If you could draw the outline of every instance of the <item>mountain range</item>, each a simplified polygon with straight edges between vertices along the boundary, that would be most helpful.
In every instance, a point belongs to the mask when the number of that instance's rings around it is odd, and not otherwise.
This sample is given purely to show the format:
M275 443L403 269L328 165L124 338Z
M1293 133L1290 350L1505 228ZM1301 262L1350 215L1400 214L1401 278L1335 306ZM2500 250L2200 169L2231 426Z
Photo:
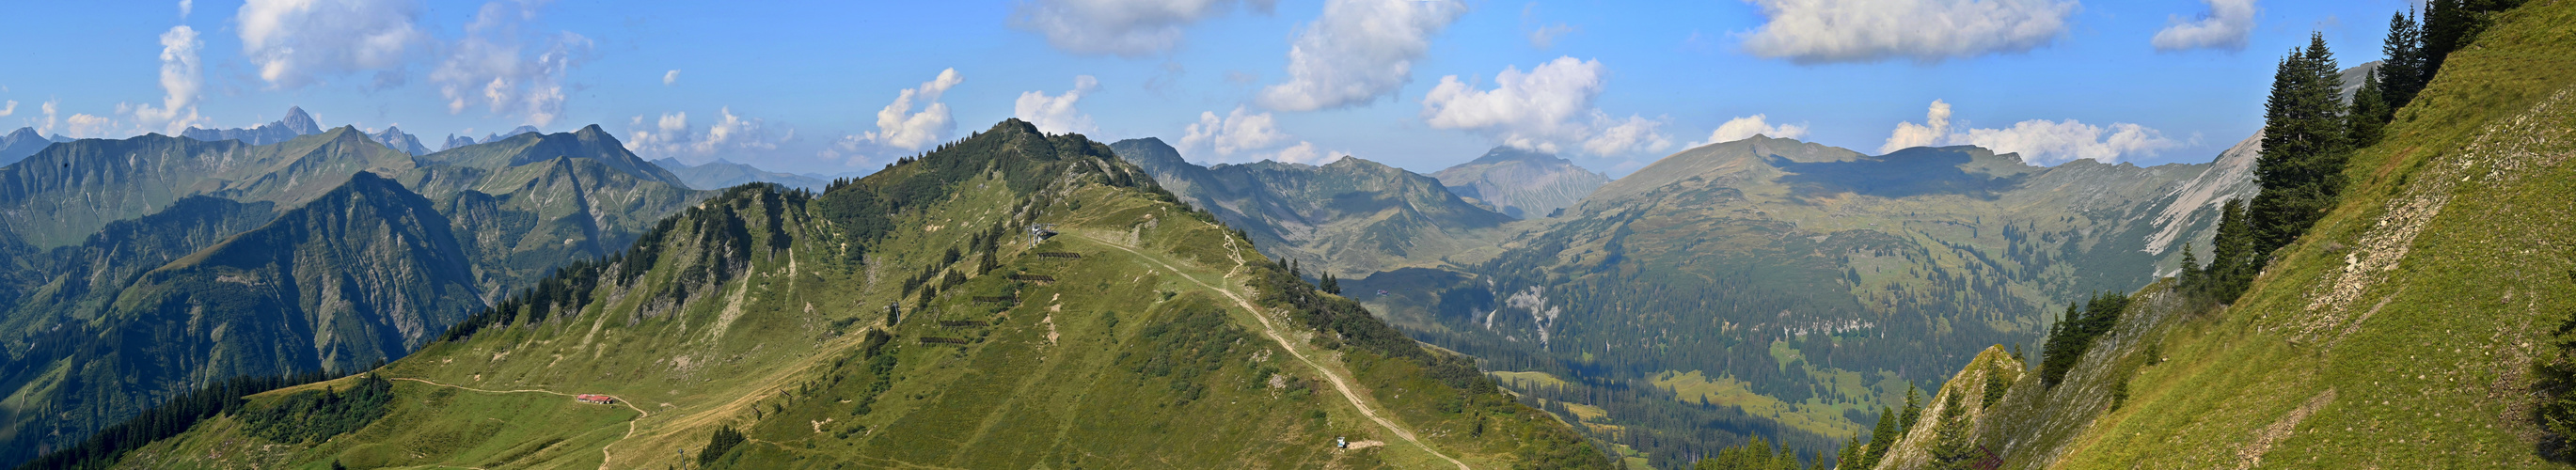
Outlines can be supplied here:
M250 395L224 413L192 416L176 435L120 448L115 457L126 467L438 466L579 468L921 466L989 468L1273 467L1610 468L1612 463L1563 424L1509 397L1475 369L1473 359L1413 343L1351 302L1303 282L1287 264L1265 260L1238 232L1178 201L1103 145L1013 120L820 194L765 184L735 187L664 220L621 254L573 265L449 329L442 340L367 374ZM359 176L351 185L389 184Z
M654 164L672 172L691 187L701 189L720 189L751 183L774 183L793 188L813 190L825 187L832 178L814 174L794 174L769 171L719 158L702 164L690 165L673 158L653 159Z
M46 137L41 135L33 128L22 127L5 135L0 135L0 166L13 163L37 152L54 143L70 141L60 136Z
M707 196L637 157L596 126L565 134L528 134L424 157L413 157L346 127L266 145L149 135L122 140L91 139L55 145L0 171L13 188L0 198L13 215L1 226L12 265L0 298L7 301L0 336L9 356L0 384L10 398L0 402L0 436L14 461L60 447L199 386L229 378L322 370L355 371L401 357L475 311L533 283L567 261L616 254L661 218Z
M1361 158L1345 157L1322 166L1272 161L1204 167L1185 161L1175 149L1155 138L1123 140L1110 145L1120 158L1138 165L1183 201L1212 213L1230 226L1240 229L1270 256L1294 260L1321 272L1348 277L1422 263L1438 263L1443 256L1486 243L1482 238L1513 218L1463 199L1432 178Z
M252 145L265 145L281 143L299 136L322 133L324 131L313 118L299 107L290 107L281 120L247 129L205 129L190 127L183 131L180 136L208 142L232 140Z

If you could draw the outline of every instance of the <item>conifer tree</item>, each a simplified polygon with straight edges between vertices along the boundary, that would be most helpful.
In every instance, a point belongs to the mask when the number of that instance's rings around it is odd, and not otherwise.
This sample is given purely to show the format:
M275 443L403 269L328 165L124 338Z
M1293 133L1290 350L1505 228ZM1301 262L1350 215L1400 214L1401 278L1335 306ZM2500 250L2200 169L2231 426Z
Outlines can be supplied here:
M2389 32L2383 44L2384 58L2380 67L2375 71L2380 81L2381 95L2384 106L2389 112L2402 108L2413 99L2426 83L2425 60L2423 53L2423 31L2411 12L2392 14Z
M1874 467L1885 455L1900 436L1899 421L1897 413L1891 407L1883 407L1871 436L1871 440L1867 448L1859 452L1858 468Z
M1900 433L1910 433L1921 417L1922 413L1921 400L1922 396L1918 389L1909 384L1906 403L1900 422Z
M2365 147L2377 142L2381 137L2383 127L2393 118L2393 110L2389 108L2384 100L2384 88L2380 72L2374 71L2369 73L2351 101L2351 111L2346 115L2347 137L2353 147Z
M2296 51L2281 61L2267 105L2262 155L2257 159L2255 172L2262 189L2248 209L2254 231L2254 256L2263 256L2294 241L2335 204L2343 183L2342 174L2349 143L2339 92L2340 71L2320 32L2312 33L2310 45L2302 51Z

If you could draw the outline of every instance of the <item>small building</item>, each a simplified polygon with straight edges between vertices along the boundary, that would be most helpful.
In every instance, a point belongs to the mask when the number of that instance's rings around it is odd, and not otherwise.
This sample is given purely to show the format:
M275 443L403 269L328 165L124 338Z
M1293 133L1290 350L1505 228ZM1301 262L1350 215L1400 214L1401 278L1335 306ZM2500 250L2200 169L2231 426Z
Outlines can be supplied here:
M580 394L575 396L578 401L593 404L617 404L617 398L607 395L587 394Z

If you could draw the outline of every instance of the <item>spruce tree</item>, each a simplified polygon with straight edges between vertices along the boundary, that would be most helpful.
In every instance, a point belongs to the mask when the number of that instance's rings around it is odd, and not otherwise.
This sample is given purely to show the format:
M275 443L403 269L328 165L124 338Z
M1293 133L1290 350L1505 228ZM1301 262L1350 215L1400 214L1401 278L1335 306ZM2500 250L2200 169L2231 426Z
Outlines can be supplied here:
M1867 448L1860 452L1857 468L1870 468L1876 465L1899 438L1902 432L1898 427L1899 418L1894 409L1884 406L1871 435L1871 440Z
M2262 189L2248 209L2255 235L2255 256L2263 256L2294 241L2334 205L2342 185L2342 173L2349 142L2339 93L2340 71L2320 32L2312 33L2310 45L2303 51L2296 51L2281 61L2267 105L2262 154L2257 160L2255 172Z
M1906 401L1906 406L1901 417L1900 426L1900 433L1910 433L1922 416L1921 395L1918 389L1909 384L1909 388Z
M2358 89L2350 104L2352 109L2346 116L2347 138L2354 147L2365 147L2375 143L2381 138L2383 128L2393 117L2393 110L2389 108L2384 100L2384 86L2379 72L2375 70L2368 74L2363 85Z
M2423 33L2412 12L2392 14L2389 32L2383 44L2384 60L2376 72L2380 80L2382 99L2385 108L2391 112L2405 107L2423 87L2426 81L2422 39Z

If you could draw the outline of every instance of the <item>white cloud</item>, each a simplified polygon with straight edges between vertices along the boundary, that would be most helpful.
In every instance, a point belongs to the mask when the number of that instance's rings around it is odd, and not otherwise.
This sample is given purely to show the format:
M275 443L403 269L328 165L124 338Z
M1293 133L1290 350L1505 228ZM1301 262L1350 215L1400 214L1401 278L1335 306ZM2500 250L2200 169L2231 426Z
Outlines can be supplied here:
M667 86L675 85L676 82L680 74L680 70L675 69L667 71L661 81Z
M76 138L108 138L119 137L110 133L118 126L113 118L76 113L66 119L69 136Z
M1542 49L1552 48L1556 39L1570 33L1577 31L1577 28L1561 23L1538 28L1529 33L1529 41L1535 47Z
M744 118L733 113L727 108L720 108L718 121L701 131L690 126L686 112L665 113L653 120L650 128L643 127L647 120L642 116L635 116L631 121L629 145L635 153L646 158L678 158L685 161L700 162L712 157L733 156L737 159L777 149L781 142L793 138L793 129L777 136L770 132L762 119Z
M311 83L324 75L376 71L375 83L381 86L397 84L403 80L403 66L414 50L431 41L427 33L415 24L421 8L414 1L321 0L249 0L239 10L235 20L245 56L257 67L260 77L274 87L295 88Z
M1231 156L1235 154L1275 148L1294 138L1277 130L1273 116L1270 112L1250 113L1241 105L1226 115L1220 116L1212 112L1202 112L1198 123L1186 126L1180 150L1202 158Z
M1081 114L1074 105L1085 95L1097 91L1099 83L1092 75L1076 76L1074 88L1060 95L1050 96L1041 91L1028 91L1020 95L1015 102L1015 116L1032 124L1043 132L1052 134L1069 133L1093 133L1098 130L1088 115Z
M5 101L5 107L0 107L0 117L5 117L13 115L18 102L13 100Z
M868 156L896 152L910 152L926 148L954 133L954 124L948 105L938 101L945 92L963 81L962 75L950 68L943 70L935 77L917 87L901 90L895 100L876 113L878 131L844 136L817 154L820 158L843 161L850 166L859 166L870 161ZM920 111L913 111L917 103Z
M1903 57L1926 63L1996 53L2023 52L2049 44L2067 31L2067 19L2081 7L2075 0L1745 0L1760 6L1769 22L1743 34L1745 50L1761 57L1786 58L1799 63L1870 62Z
M571 69L588 60L594 45L590 39L568 31L551 34L537 34L526 23L536 18L535 3L521 4L515 9L502 2L486 3L465 28L466 37L452 46L450 53L431 74L452 113L462 113L466 108L482 104L495 114L518 116L528 123L543 128L562 116L566 96L564 80ZM533 36L539 39L533 45L522 37Z
M1632 115L1623 121L1608 119L1606 114L1594 111L1594 120L1597 126L1601 123L1617 123L1604 127L1591 137L1583 141L1582 146L1586 151L1594 155L1605 156L1619 155L1642 150L1661 150L1669 148L1672 144L1671 139L1658 131L1664 122L1657 120L1650 120Z
M184 19L186 17L191 15L193 7L193 0L181 0L178 2L178 6L180 13L180 17Z
M1327 0L1322 16L1296 38L1289 53L1286 81L1261 90L1258 102L1269 108L1287 111L1304 111L1364 105L1395 93L1410 80L1411 66L1427 54L1430 36L1441 31L1465 12L1466 4L1456 0Z
M1316 165L1329 164L1345 156L1347 152L1332 152L1320 151L1315 145L1310 142L1301 141L1296 145L1280 150L1269 157L1280 162Z
M129 106L120 105L121 112L130 111L137 125L144 127L147 132L161 132L174 135L184 128L204 121L197 113L195 107L203 86L202 69L199 52L203 45L196 31L185 25L172 27L159 37L163 46L159 82L166 93L159 108L148 104Z
M2255 0L2202 0L2210 6L2211 11L2196 21L2187 21L2178 16L2170 18L2170 25L2157 33L2151 40L2152 46L2161 51L2175 51L2202 48L2241 50L2246 47L2248 38L2254 26L2256 13Z
M1038 0L1018 6L1011 22L1014 27L1037 32L1045 36L1051 45L1068 52L1080 54L1112 54L1129 57L1141 57L1169 52L1179 45L1183 37L1182 28L1200 20L1227 12L1238 2L1234 0ZM1276 0L1247 0L1240 2L1263 14L1271 12Z
M2042 120L2027 120L2005 129L1972 129L1963 134L1952 136L1954 142L1981 146L2000 153L2017 153L2033 164L2052 165L2080 159L2089 159L2111 164L2132 155L2154 155L2165 149L2180 146L2179 142L2163 137L2160 131L2129 123L2115 123L2107 127L2088 125L2072 120L2053 122Z
M2182 143L2163 137L2160 131L2135 124L2115 123L2106 127L2089 125L2073 120L2056 121L2028 120L2003 129L1969 129L1955 133L1951 132L1951 108L1947 103L1935 100L1927 113L1927 124L1901 123L1885 145L1879 150L1882 154L1913 147L1947 144L1979 146L1999 153L2018 153L2025 161L2040 165L2054 165L2080 159L2090 159L2106 163L2116 162L2131 156L2152 156Z
M1606 156L1644 149L1658 150L1670 146L1671 140L1658 132L1663 122L1632 116L1620 120L1591 107L1592 100L1605 88L1605 70L1599 62L1560 57L1524 73L1511 65L1495 76L1495 89L1483 90L1455 76L1446 76L1422 99L1422 118L1433 128L1477 131L1489 134L1505 145L1554 153L1578 145L1589 153Z
M55 99L50 99L46 102L41 104L40 108L45 116L41 126L37 126L39 134L52 134L56 125L60 122L57 117L59 106L59 98Z
M1689 144L1690 148L1709 144L1738 141L1760 135L1776 138L1793 139L1805 136L1809 127L1803 124L1785 124L1773 125L1768 122L1766 114L1757 114L1750 116L1734 118L1714 129L1705 141Z
M1878 151L1882 154L1913 147L1936 145L1947 136L1950 126L1951 106L1944 101L1936 100L1928 107L1926 124L1917 124L1909 122L1900 122L1889 138Z
M877 124L881 130L867 134L869 141L890 147L909 150L925 148L950 134L955 127L948 106L938 101L945 91L962 82L962 76L952 68L944 70L933 79L915 88L902 90L895 101L877 112ZM921 111L916 113L910 111L916 99L922 103Z

